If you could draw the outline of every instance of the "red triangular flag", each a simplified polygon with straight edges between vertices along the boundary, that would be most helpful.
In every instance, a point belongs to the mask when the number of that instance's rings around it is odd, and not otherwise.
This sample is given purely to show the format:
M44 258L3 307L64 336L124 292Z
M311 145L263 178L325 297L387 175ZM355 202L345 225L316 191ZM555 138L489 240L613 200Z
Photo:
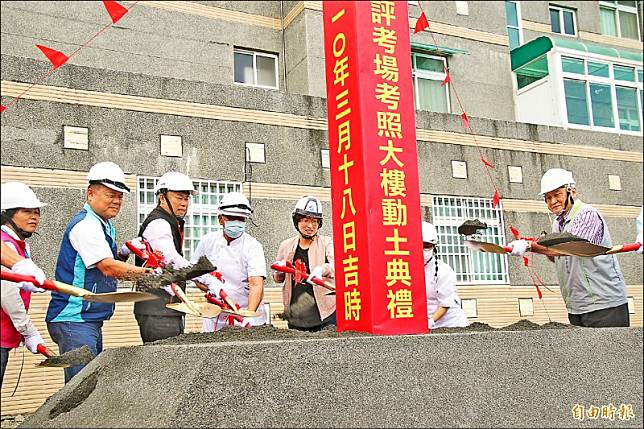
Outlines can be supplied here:
M36 45L37 48L41 50L44 55L49 59L52 64L54 70L58 68L64 64L68 61L68 57L63 53L53 49L47 47L42 45Z
M6 106L2 105L0 105L0 113L4 112L7 108Z
M537 289L538 297L541 301L542 297L542 293L538 285L535 285L536 291Z
M116 1L111 1L103 0L104 5L111 18L112 22L115 23L121 19L129 10L123 6Z
M495 208L499 205L500 201L500 196L498 192L499 191L495 191L492 201L493 204L493 208Z
M482 161L484 165L490 168L495 169L495 167L485 159L486 158L481 157L481 161Z
M445 85L449 82L451 81L451 76L448 72L446 75L446 76L443 81L440 85L440 86L444 86Z
M416 22L415 26L414 33L417 33L424 30L424 29L429 28L429 24L426 16L424 11L421 11L421 15L420 16Z
M524 255L523 260L524 266L528 267L529 265L529 259L525 256ZM534 285L538 287L538 286L534 280L533 278Z
M516 240L520 239L520 235L518 230L512 226L510 226L510 230Z
M464 112L460 115L464 125L464 127L469 128L470 128L470 124L469 119L466 113L467 112Z

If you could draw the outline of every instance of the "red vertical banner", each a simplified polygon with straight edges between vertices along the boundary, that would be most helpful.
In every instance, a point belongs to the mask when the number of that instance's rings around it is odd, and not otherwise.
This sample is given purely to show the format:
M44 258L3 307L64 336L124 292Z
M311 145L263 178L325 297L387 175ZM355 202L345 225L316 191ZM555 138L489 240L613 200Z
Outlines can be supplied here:
M421 231L421 220L409 27L407 1L323 1L328 124L337 300L337 326L339 331L352 330L383 334L408 334L428 332Z

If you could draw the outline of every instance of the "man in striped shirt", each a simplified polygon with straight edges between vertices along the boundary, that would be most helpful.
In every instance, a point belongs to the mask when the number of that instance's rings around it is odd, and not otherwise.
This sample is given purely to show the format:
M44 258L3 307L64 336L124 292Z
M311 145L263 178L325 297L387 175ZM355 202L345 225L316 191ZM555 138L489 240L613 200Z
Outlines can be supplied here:
M629 326L629 317L625 282L615 255L603 255L592 258L587 258L572 256L563 256L543 246L524 240L517 240L509 244L513 249L510 255L521 256L528 250L546 255L551 261L555 262L562 295L567 308L569 321L573 325L589 327L622 327ZM585 239L594 244L611 247L612 243L605 220L595 208L577 199L575 181L571 172L557 168L546 171L541 180L541 193L549 210L557 216L552 225L553 232L567 232Z

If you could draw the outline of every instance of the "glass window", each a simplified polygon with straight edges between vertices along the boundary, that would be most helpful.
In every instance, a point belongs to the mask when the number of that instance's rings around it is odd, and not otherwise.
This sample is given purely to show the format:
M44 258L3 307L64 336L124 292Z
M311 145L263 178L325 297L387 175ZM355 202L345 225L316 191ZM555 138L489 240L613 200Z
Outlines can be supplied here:
M246 85L278 89L277 63L277 55L236 49L234 52L234 82Z
M641 2L629 1L600 1L600 24L602 34L637 40L641 40L641 27L642 23L641 18L642 9L641 8Z
M465 219L479 219L490 226L474 239L505 245L505 240L503 220L500 206L494 208L490 199L444 196L432 196L432 221L437 228L438 236L438 257L452 267L456 273L458 284L508 284L507 255L471 251L464 243L463 236L458 233L458 227Z
M606 77L606 78L610 77L609 64L605 63L600 63L589 61L587 63L588 70L588 74L592 76L602 77Z
M586 94L586 86L584 81L569 79L564 79L564 87L566 102L568 121L569 123L583 125L590 125L588 110L588 102Z
M636 131L640 131L640 125L639 112L637 100L637 90L633 88L618 87L616 89L617 106L619 121L619 126L621 130Z
M575 11L571 9L563 8L555 6L550 6L549 10L551 26L551 32L571 36L576 36Z
M205 234L219 230L220 226L218 222L216 209L223 195L228 192L242 192L241 182L225 182L196 180L192 182L200 194L190 197L190 204L188 212L185 217L184 258L190 259L199 241ZM138 176L138 213L139 227L147 216L157 206L157 198L154 194L154 189L159 177L144 177Z
M635 82L635 71L633 67L630 67L614 65L614 76L615 80L620 80L624 81Z
M642 83L643 81L644 83L643 68L642 70L641 68L637 70L638 82Z
M611 86L606 84L590 83L591 107L592 112L593 124L595 126L607 127L614 128L614 118L612 105Z
M548 63L546 55L543 56L515 70L517 81L517 88L520 89L547 76L548 76Z
M615 10L611 8L603 7L603 5L600 9L600 20L601 30L602 34L610 36L618 36L617 30L616 15Z
M520 7L518 2L514 1L505 1L506 21L506 25L509 41L510 50L514 49L522 44L522 35L520 23Z
M584 64L584 60L575 58L566 57L562 57L562 68L564 72L570 73L581 74L581 75L585 74Z
M416 53L412 53L412 72L415 100L415 105L417 110L423 110L448 113L450 112L449 99L449 83L442 85L445 78L446 59L442 57L435 57Z

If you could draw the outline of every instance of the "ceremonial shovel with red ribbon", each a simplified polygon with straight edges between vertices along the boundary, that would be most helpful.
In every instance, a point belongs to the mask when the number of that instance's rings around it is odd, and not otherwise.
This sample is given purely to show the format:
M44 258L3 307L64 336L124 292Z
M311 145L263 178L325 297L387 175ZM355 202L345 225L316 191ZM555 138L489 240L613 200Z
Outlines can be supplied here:
M273 270L291 274L294 276L294 283L297 284L303 280L307 280L309 276L306 270L306 266L299 258L294 264L286 260L284 266L278 262L274 262L271 266ZM330 282L317 277L314 277L310 280L317 285L321 286L335 293L335 286Z

